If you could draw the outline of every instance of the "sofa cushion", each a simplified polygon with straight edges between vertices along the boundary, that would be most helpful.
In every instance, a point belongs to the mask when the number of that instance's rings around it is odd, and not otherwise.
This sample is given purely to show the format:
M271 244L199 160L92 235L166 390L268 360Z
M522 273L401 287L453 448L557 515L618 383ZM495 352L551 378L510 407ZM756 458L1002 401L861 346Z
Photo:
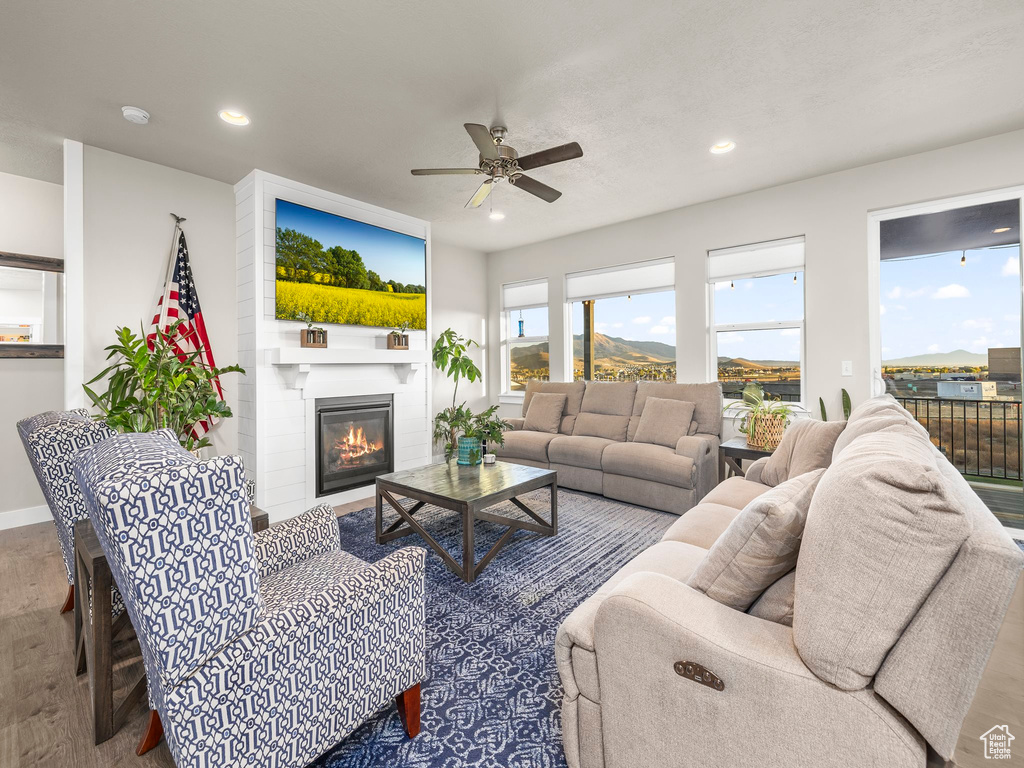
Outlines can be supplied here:
M551 441L560 436L552 433L519 430L503 432L504 445L488 442L488 449L499 457L525 459L546 464L548 460L548 447Z
M723 404L721 386L718 382L708 383L692 383L648 382L642 381L637 383L637 390L629 430L628 438L632 439L638 426L647 398L652 397L687 401L695 404L694 421L687 433L692 435L698 432L717 436L721 435L722 410Z
M695 482L695 463L690 457L679 455L672 449L663 446L637 442L612 443L603 450L602 467L606 473L628 476L667 484L686 489L693 489Z
M831 464L833 449L837 440L845 427L846 422L825 422L812 419L799 419L787 428L777 448L767 459L761 473L760 482L774 487L790 479L820 468L826 468Z
M539 392L533 396L525 418L523 429L528 430L557 434L559 431L567 397L564 393L549 393Z
M674 449L680 437L686 436L690 427L694 410L694 403L687 401L650 397L646 401L637 429L632 438L633 442L654 444Z
M666 532L662 540L680 541L704 548L710 549L740 511L735 508L714 503L702 502L683 514Z
M943 460L919 433L908 427L890 427L881 432L863 435L838 454L820 481L808 515L797 573L793 639L804 662L820 678L844 690L858 690L868 685L884 659L953 560L972 527L935 463Z
M743 612L772 584L795 567L804 525L814 492L824 470L819 469L788 481L756 498L738 515L710 549L707 556L690 577L688 585L717 601Z
M747 612L751 615L770 621L792 627L793 621L796 574L794 569L773 584L751 605Z
M734 476L726 479L709 492L701 501L706 502L720 504L741 510L756 497L770 490L769 486L747 480L743 478Z
M581 412L576 418L573 432L573 436L583 436L598 437L619 442L625 442L627 435L629 417L601 414L596 414Z
M548 447L548 456L551 463L563 464L577 467L602 470L602 454L608 446L615 444L615 441L599 437L574 435L572 436L555 436Z
M576 416L580 410L586 386L584 381L566 382L554 382L531 380L527 382L522 409L522 416L525 417L534 395L539 392L565 394L567 398L559 432L568 435L572 434Z
M601 382L587 381L581 408L582 413L600 414L629 417L633 411L637 386L637 382Z

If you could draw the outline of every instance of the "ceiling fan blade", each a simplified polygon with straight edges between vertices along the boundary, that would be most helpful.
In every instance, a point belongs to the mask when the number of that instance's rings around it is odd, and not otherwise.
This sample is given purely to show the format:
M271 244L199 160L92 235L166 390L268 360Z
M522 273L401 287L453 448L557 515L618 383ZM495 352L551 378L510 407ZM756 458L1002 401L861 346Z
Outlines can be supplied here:
M529 170L539 167L578 158L583 156L583 150L577 142L572 142L518 158L518 165L523 170Z
M485 159L490 160L497 160L499 156L496 146L488 128L484 125L467 123L464 126L477 147L481 156Z
M437 169L413 169L410 174L419 176L424 175L431 175L478 174L482 173L481 169L471 168L441 168Z
M514 186L538 197L549 203L553 202L561 196L561 192L536 180L524 175L518 175L513 182Z
M493 187L492 180L489 178L483 181L480 186L465 206L467 208L476 208L480 206L489 195Z

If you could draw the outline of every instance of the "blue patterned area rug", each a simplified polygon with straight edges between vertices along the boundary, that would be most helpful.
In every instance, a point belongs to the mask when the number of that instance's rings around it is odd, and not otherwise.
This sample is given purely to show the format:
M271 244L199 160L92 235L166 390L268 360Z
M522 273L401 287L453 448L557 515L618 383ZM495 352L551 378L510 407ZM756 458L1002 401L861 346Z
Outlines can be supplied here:
M422 688L422 731L414 740L406 738L394 706L372 719L314 764L320 768L378 768L382 766L544 768L565 767L561 743L560 686L554 659L554 639L560 622L632 556L658 541L677 516L562 489L559 493L558 536L542 537L522 531L499 552L473 584L466 584L453 574L433 551L428 549L426 570L427 676ZM372 508L340 517L342 548L371 562L404 545L426 545L415 535L381 546L375 545ZM427 506L415 516L461 563L461 526L454 513ZM477 522L475 530L478 562L506 529L490 523ZM523 501L547 519L548 491L527 494ZM502 515L527 519L509 503L491 509ZM385 513L385 524L398 515Z

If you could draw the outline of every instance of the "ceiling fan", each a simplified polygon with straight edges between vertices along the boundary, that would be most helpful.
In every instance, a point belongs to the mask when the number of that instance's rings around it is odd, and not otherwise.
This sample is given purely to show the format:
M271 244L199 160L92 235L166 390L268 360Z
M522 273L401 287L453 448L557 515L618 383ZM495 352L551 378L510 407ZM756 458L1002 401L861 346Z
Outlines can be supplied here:
M580 157L584 154L579 144L574 142L558 146L521 157L515 149L505 143L506 127L496 126L489 129L485 125L468 123L463 125L480 152L479 167L473 168L415 169L410 172L414 175L448 175L461 174L486 176L466 205L467 209L479 207L486 199L496 184L504 180L510 184L550 203L558 199L562 193L522 173L524 171Z

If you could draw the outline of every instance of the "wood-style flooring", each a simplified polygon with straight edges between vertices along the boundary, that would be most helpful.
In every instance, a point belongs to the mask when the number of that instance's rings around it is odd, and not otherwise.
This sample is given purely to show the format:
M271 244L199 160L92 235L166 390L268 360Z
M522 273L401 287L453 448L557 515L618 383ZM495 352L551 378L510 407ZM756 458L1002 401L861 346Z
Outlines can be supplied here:
M144 727L146 712L144 700L116 736L98 746L93 744L87 678L74 676L72 614L58 614L66 592L66 580L52 524L44 523L0 532L0 767L41 766L60 768L173 768L173 762L164 742L141 758L133 752ZM983 758L980 735L996 724L1007 725L1017 738L1012 764L1024 763L1024 587L1019 585L960 737L956 756L957 766L986 766L993 762ZM122 686L142 669L135 641L122 641L116 649L118 674ZM339 515L371 505L372 499L338 507Z

